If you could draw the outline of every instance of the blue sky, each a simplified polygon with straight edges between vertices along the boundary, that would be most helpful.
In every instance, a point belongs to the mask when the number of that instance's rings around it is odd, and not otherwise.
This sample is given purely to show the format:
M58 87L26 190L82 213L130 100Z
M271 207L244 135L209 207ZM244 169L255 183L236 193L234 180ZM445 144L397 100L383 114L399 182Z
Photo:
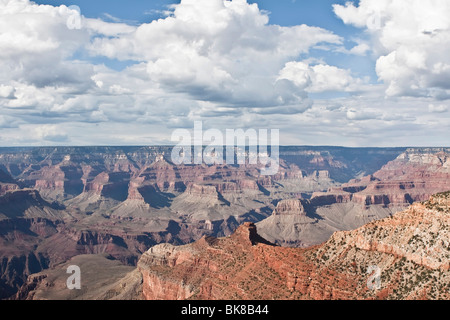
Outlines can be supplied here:
M202 121L205 128L224 130L228 128L280 129L281 145L402 146L450 146L448 131L450 127L450 29L450 1L438 0L432 4L418 0L361 1L331 0L308 1L304 0L234 0L130 1L108 0L55 1L5 0L0 5L0 68L5 71L0 75L0 146L30 145L136 145L172 143L171 134L177 128L192 128L194 121ZM71 5L79 6L82 14L70 9Z
M84 0L62 1L56 0L46 0L42 1L34 1L39 4L49 4L54 6L67 5L65 6L75 5L79 6L84 16L91 18L96 18L107 19L106 13L115 17L131 23L139 24L149 22L152 20L161 16L158 12L166 10L169 5L177 3L177 1L170 1L154 0L150 1L136 0L130 0L126 1L120 0L96 0L94 1Z
M346 25L336 15L331 8L334 3L343 5L349 0L321 0L317 1L305 0L263 0L261 1L247 1L251 3L257 3L260 9L270 12L270 23L282 26L292 26L304 24L330 30L346 39L344 44L348 49L355 45L352 39L363 36L361 29ZM143 23L148 23L153 20L166 17L162 12L167 10L171 5L179 3L179 1L168 1L158 0L154 1L136 0L97 0L93 1L85 0L62 1L58 0L40 0L35 2L39 4L49 4L54 6L67 5L65 6L75 5L79 6L83 15L90 18L96 18L112 22L116 19L129 24L139 25ZM368 56L355 58L336 53L330 54L322 52L322 56L335 65L344 68L353 68L357 72L367 75L375 79L374 66L375 60ZM90 60L97 63L102 62L115 69L122 69L132 63L122 61L103 59Z
M263 0L259 1L247 1L250 3L257 3L260 9L270 11L271 23L287 26L297 25L302 23L320 27L337 31L339 33L346 34L352 29L347 26L339 19L335 15L331 9L333 4L344 4L349 0L321 0L317 1L303 0ZM170 5L179 3L181 1L172 1L154 0L150 1L142 0L94 0L96 1L82 0L65 1L63 0L39 0L35 3L42 4L49 4L55 6L64 5L68 6L73 5L78 5L81 9L84 16L92 18L105 18L105 13L126 21L133 21L139 24L148 22L155 18L162 17L158 12L166 10Z

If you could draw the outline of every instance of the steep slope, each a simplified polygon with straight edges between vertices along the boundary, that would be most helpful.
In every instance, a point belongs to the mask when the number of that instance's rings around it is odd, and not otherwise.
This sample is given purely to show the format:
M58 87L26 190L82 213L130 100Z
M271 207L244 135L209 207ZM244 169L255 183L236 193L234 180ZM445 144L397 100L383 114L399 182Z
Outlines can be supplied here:
M25 281L28 275L49 267L50 260L45 253L36 250L42 241L54 235L58 232L58 226L63 223L63 219L70 217L62 208L55 204L46 202L36 190L25 189L21 190L10 191L0 197L0 299L8 297L13 294Z
M258 235L254 224L247 223L242 226L230 237L217 239L205 237L195 243L179 247L164 244L153 247L141 257L138 266L143 276L143 296L147 299L450 299L450 249L449 245L450 207L450 192L434 196L428 202L415 204L408 209L383 220L373 222L353 231L335 233L330 240L323 244L309 249L287 248L273 246ZM380 270L380 288L373 288L371 280L371 270Z
M0 183L14 183L14 179L8 174L2 170L0 168Z
M289 247L309 247L326 241L336 231L340 230L339 227L334 226L320 216L314 213L314 208L312 208L308 200L291 199L279 201L271 216L257 223L258 231L261 236L270 241L278 245Z
M21 287L26 280L28 275L38 272L48 267L50 262L48 256L40 252L36 251L36 248L42 240L52 236L57 232L57 223L43 218L19 218L15 219L8 219L0 220L0 300L11 296Z
M9 191L13 191L19 189L19 187L16 182L10 175L5 172L0 168L0 196L4 195L5 194Z
M27 189L22 190L17 190L9 192L0 197L0 219L9 219L22 217L27 218L47 218L55 220L60 220L68 216L66 212L61 210L65 208L54 203L50 203L43 199L38 191Z

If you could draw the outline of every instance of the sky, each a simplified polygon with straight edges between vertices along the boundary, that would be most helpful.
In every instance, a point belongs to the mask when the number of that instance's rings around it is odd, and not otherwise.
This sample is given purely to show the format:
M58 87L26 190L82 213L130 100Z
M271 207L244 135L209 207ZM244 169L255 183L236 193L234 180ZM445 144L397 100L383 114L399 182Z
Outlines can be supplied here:
M58 1L0 0L0 146L113 145L148 145L173 144L172 135L177 129L193 129L195 122L201 121L204 129L280 129L280 145L330 145L356 147L450 146L450 0L362 0L358 1L306 0L216 0L146 1L134 0Z

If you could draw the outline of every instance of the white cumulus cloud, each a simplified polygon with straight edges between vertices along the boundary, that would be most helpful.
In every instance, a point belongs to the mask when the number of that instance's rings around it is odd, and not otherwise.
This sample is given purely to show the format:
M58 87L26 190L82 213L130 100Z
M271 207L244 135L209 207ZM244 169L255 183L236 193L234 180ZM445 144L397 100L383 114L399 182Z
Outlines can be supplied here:
M311 93L316 93L333 91L348 92L358 90L359 86L364 82L361 79L355 78L351 75L351 71L342 69L325 64L310 65L304 62L288 62L280 72L279 79L284 79L292 81L296 86Z
M172 130L179 127L191 128L195 120L203 120L209 128L268 127L280 128L284 137L292 137L285 143L367 145L377 145L381 142L394 145L409 144L409 133L422 134L427 137L416 137L417 144L438 143L445 144L449 120L448 103L450 96L450 64L449 5L447 1L363 0L334 7L335 12L345 23L363 29L346 39L329 30L305 25L281 26L271 23L269 13L245 0L182 0L172 6L161 19L133 26L105 14L108 22L84 17L83 13L66 6L39 5L29 0L0 0L0 141L2 145L103 144L148 144L169 141ZM377 60L376 71L381 83L371 84L367 78L371 65L360 66L369 54Z
M67 142L69 138L67 134L58 126L54 125L43 125L35 128L35 130L36 136L45 141L56 142Z
M275 83L279 72L286 62L294 60L300 53L306 53L314 46L320 43L341 44L340 37L324 29L302 25L287 27L269 24L269 18L266 12L260 10L256 4L250 4L243 0L224 1L220 0L182 0L179 5L174 5L172 14L165 18L141 25L132 33L112 38L97 38L91 47L93 53L119 59L133 59L146 63L149 78L164 90L179 93L186 93L196 100L222 102L231 105L239 106L272 107L278 104L304 104L304 92L288 92Z
M376 70L378 76L387 86L386 95L391 96L427 96L441 99L450 98L450 57L448 53L450 49L450 1L444 0L376 0L361 0L357 6L350 1L345 5L334 5L334 11L344 22L367 30L372 37L374 50L378 55Z

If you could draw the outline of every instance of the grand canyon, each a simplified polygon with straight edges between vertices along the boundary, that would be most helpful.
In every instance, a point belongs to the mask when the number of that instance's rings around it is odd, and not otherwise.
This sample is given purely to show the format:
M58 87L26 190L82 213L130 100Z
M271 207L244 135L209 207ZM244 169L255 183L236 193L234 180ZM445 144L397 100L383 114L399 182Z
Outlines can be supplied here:
M306 316L305 304L312 304L311 314L320 318L327 309L333 318L340 314L332 300L450 300L450 0L327 0L313 1L217 0L99 1L33 0L0 0L0 300L15 315L29 309L31 318L41 314L34 306L43 304L42 317L56 310L41 301L26 309L23 301L70 300L65 312L80 311L81 318L93 315L88 308L74 306L74 300L100 300L109 306L95 306L106 319L105 310L125 312L132 317L138 304L144 307L142 316L152 317L161 314L166 318L239 316L226 310L266 310L267 320ZM393 316L391 310L369 305L362 316L379 311L380 317ZM341 302L343 318L357 312ZM413 308L401 306L397 310L404 319Z
M60 147L0 148L0 299L206 299L449 299L449 203L450 177L450 148L351 148L329 147L280 147L280 169L274 176L263 176L256 165L175 165L171 160L171 147ZM84 279L81 290L70 290L66 287L67 269L71 265L79 265ZM381 271L381 287L375 291L367 288L369 266L377 266Z

